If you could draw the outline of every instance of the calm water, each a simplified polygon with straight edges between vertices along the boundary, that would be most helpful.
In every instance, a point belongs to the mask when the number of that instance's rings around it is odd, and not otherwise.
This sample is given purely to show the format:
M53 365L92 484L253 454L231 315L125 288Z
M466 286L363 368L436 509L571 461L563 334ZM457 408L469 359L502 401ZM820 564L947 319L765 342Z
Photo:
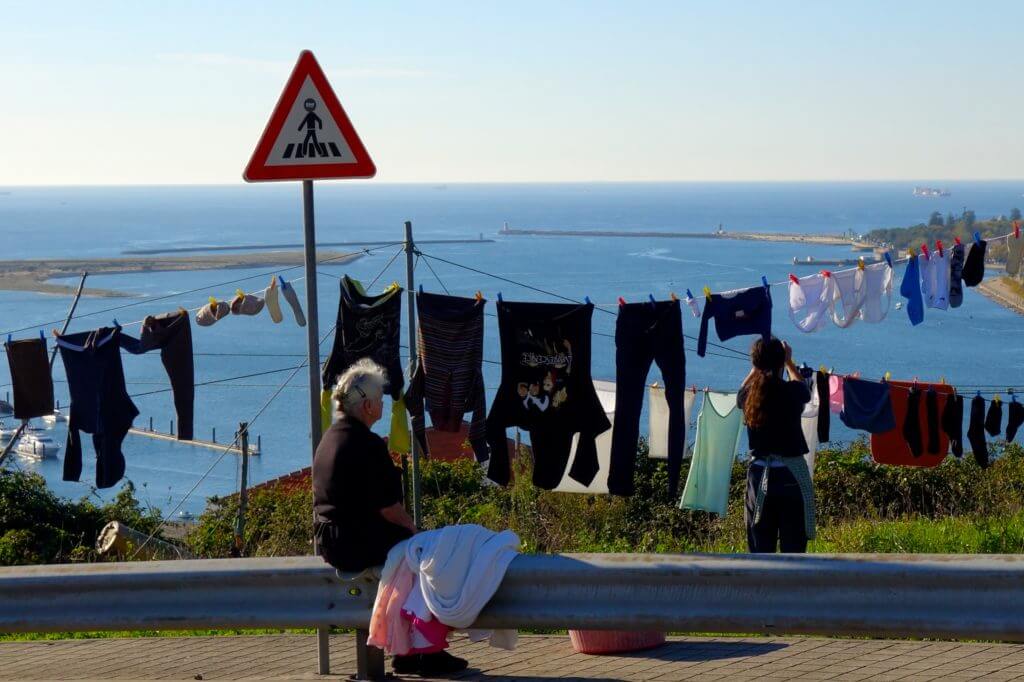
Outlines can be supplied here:
M951 198L919 199L909 194L914 183L810 184L546 185L411 186L362 184L322 185L317 188L318 234L322 241L402 239L402 220L413 220L418 239L493 236L505 221L518 227L709 230L723 222L726 229L826 233L906 225L924 220L932 210L958 213L964 205L986 218L1024 204L1023 183L953 183ZM0 188L0 214L7 258L110 256L132 248L301 242L300 193L295 185L190 188ZM720 290L785 279L794 256L850 257L849 249L738 241L511 237L493 243L423 246L425 252L577 299L587 296L611 312L619 295L631 301L711 287ZM877 377L889 370L895 378L945 379L960 384L1024 384L1024 328L1020 318L968 289L963 308L949 312L929 311L923 324L912 329L902 311L893 311L883 323L803 335L796 331L785 312L785 288L775 288L775 332L793 343L798 360ZM169 512L211 467L183 508L200 512L208 495L232 492L238 485L238 457L204 449L130 436L125 442L128 473L144 500ZM93 311L137 301L141 304L115 313L132 334L145 314L201 305L209 294L229 298L238 286L261 290L270 276L260 269L90 277L90 285L131 292L133 299L83 299L73 331L109 324L114 314L88 316ZM194 328L197 382L296 366L305 352L305 332L293 324L286 310L285 324L273 325L267 317L228 317L210 328ZM262 438L263 454L252 461L250 480L260 482L309 464L307 400L304 368L290 381L252 427ZM250 420L291 373L281 372L197 388L196 437L230 440L239 421ZM69 297L0 291L0 332L63 318ZM338 302L337 277L346 272L367 282L377 276L396 250L389 247L345 267L324 264L319 278L322 334L333 325ZM435 261L436 274L452 293L470 295L479 289L492 301L499 290L508 300L545 300L544 295ZM747 363L737 359L688 353L687 384L734 388L746 373ZM157 354L141 357L123 356L131 394L140 394L168 387ZM41 471L55 491L64 496L111 495L113 491L94 492L88 479L76 484L60 481L61 460L36 463L15 457L15 466ZM169 392L135 398L142 414L135 423L166 428L174 413ZM594 340L593 375L614 379L614 342L607 335ZM427 290L441 291L439 280L420 262L415 275ZM594 332L613 334L615 315L595 311ZM488 318L485 357L499 357L494 318ZM404 280L404 257L398 258L380 281ZM202 287L202 291L147 305L146 298ZM63 370L59 361L55 373L57 396L66 404ZM498 386L499 367L484 365L489 389ZM259 274L249 281L206 289L207 285ZM698 322L686 313L686 334L696 336ZM91 477L91 445L85 445L85 474ZM8 368L0 362L0 384L10 384ZM725 345L744 350L750 339L736 339ZM834 438L847 439L854 435L834 426ZM53 437L63 444L65 431L57 426Z

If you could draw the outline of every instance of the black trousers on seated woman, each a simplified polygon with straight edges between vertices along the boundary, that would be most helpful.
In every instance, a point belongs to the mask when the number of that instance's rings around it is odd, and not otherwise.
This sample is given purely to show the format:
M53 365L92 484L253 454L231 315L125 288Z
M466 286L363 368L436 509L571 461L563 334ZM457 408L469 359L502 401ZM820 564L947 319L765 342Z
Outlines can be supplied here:
M317 522L316 530L321 556L336 569L346 572L358 572L372 566L380 566L384 564L388 553L393 546L413 535L407 528L382 521L378 524L374 524L373 533L360 534L356 537L346 536L342 529L331 523Z
M758 491L766 466L752 464L748 469L745 504L745 514L749 552L754 553L805 553L808 541L806 530L803 499L798 482L787 467L774 467L771 472L760 518L757 523L753 523L755 505Z

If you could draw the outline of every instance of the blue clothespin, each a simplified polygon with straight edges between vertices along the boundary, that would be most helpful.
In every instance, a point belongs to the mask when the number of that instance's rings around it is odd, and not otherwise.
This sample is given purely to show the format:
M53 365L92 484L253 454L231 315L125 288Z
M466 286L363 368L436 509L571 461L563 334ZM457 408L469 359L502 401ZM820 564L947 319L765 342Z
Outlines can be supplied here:
M13 335L9 334L7 336L7 344L11 344L12 342L12 336Z
M502 293L499 291L497 294L497 299L498 303L502 303L503 302Z
M893 263L892 259L891 254L889 251L885 251L884 254L884 258L886 262L890 268L893 268Z
M592 305L591 298L590 300L589 296L585 296L585 304L588 305Z
M653 295L649 293L649 301L653 306L656 302L656 301Z
M423 294L423 286L421 283L418 288L419 293L422 294Z
M693 296L690 290L691 289L686 289L686 295L687 299L693 299Z
M981 239L979 231L974 231L973 236L974 242L980 246Z
M40 340L42 340L45 345L46 340L44 332L41 328L40 328L39 333Z
M113 325L115 329L120 329L121 327L116 318L115 317L112 321Z
M761 278L762 284L765 288L769 288L769 284L765 275L762 275Z

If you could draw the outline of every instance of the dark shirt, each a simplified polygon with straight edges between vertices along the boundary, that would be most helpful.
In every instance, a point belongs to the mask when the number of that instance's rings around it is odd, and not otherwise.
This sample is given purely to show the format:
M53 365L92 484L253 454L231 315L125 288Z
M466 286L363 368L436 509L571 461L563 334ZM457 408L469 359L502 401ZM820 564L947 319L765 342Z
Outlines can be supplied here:
M803 381L789 380L774 378L769 388L771 396L765 405L768 414L763 426L756 428L747 427L749 445L752 458L764 458L770 455L789 457L802 456L809 451L802 431L801 417L804 406L811 398L809 389ZM744 408L749 388L744 386L738 391L737 402L740 409Z
M316 451L312 471L314 508L319 524L327 524L331 529L332 549L343 557L342 564L351 565L382 563L381 556L397 539L383 547L382 540L409 536L408 531L387 521L379 511L402 501L403 495L400 471L393 464L384 441L361 422L349 417L343 417L326 431Z

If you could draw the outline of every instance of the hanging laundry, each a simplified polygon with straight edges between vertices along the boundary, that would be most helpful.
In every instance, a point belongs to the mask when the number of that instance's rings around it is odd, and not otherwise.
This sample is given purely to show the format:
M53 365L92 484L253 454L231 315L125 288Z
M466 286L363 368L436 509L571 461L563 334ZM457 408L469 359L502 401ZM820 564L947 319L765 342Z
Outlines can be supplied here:
M879 464L903 466L932 467L941 464L950 448L950 437L944 432L938 433L937 452L931 453L926 446L923 434L930 434L933 429L938 430L947 400L953 395L953 388L946 384L941 384L899 381L888 381L893 417L896 425L893 429L870 435L870 446L873 460ZM921 455L915 455L906 435L907 428L915 429L921 441ZM916 411L918 422L908 428L908 414L913 408L910 397L915 385L918 398ZM929 391L935 391L937 403L935 413L927 410L927 395ZM930 422L933 417L939 424Z
M656 363L661 372L665 387L665 397L669 405L668 442L668 479L669 495L677 495L679 474L684 452L686 427L684 409L685 377L685 355L680 306L677 300L619 305L616 326L616 419L612 437L611 464L608 480L609 489L612 494L627 496L633 494L640 419L647 377L652 362Z
M842 376L833 374L829 378L829 411L836 414L842 414L844 403L844 396L843 387L844 379Z
M131 354L140 354L159 349L162 363L170 381L177 419L177 440L192 440L194 436L194 365L191 326L187 312L182 310L155 316L149 316L143 321L139 339L134 339L124 334L119 335L121 346Z
M943 432L948 439L954 456L960 459L963 455L963 397L955 392L945 397L945 405L941 413L941 424Z
M723 342L738 336L747 335L761 335L765 340L771 337L771 321L772 303L769 286L759 286L726 294L711 294L705 303L698 340L697 355L704 358L707 343L708 323L713 317L719 340Z
M949 299L950 307L957 308L962 304L963 298L963 290L962 273L964 265L965 253L963 244L958 243L951 249L950 256L950 288Z
M1016 230L1007 237L1007 249L1006 274L1016 276L1019 272L1022 259L1022 255L1024 255L1024 239L1019 235L1019 230Z
M665 396L665 388L655 383L649 388L648 397L649 414L648 457L655 459L668 459L669 406ZM684 409L685 419L683 437L685 451L688 440L688 432L692 419L692 414L696 396L696 389L684 391Z
M265 303L264 299L258 296L244 293L242 290L238 290L235 297L231 300L230 307L231 313L235 315L241 315L254 316L263 310Z
M299 295L295 292L295 288L282 277L278 275L277 279L281 284L281 294L288 305L288 307L292 309L292 313L295 317L295 323L301 327L306 327L306 317L302 311L302 305L299 301Z
M268 286L265 291L265 299L268 312L272 320L276 324L283 322L283 315L280 307L279 294L279 290L277 282L277 277L273 275Z
M701 311L698 303L689 290L687 290L686 298L685 299L686 303L690 309L692 314L694 318L701 318Z
M830 399L830 389L831 379L827 372L819 370L815 375L815 390L817 403L820 407L817 413L816 431L817 435L816 442L830 442L830 416L831 412Z
M928 388L925 392L925 402L927 430L927 454L936 455L940 453L940 418L938 394L934 389Z
M985 431L992 437L998 437L1002 431L1002 405L1000 399L997 397L990 402L984 425Z
M826 404L822 404L822 394L818 389L818 385L823 383L827 387L827 378L822 381L820 371L810 379L813 385L810 391L811 400L805 404L801 417L801 428L808 451L804 456L811 477L813 478L816 451L820 442L819 433L820 415L829 413L827 406L827 389L824 393ZM829 440L826 434L825 441Z
M845 377L843 383L843 409L840 415L841 421L851 429L866 431L873 434L880 433L896 428L896 422L891 401L889 384L885 382L877 382Z
M920 267L922 294L924 303L927 307L944 310L949 308L950 274L949 261L945 254L936 250L923 257L919 262Z
M962 275L963 283L969 287L974 287L981 283L984 277L986 246L988 242L979 239L971 244L968 250L963 268Z
M122 341L120 328L106 328L59 337L58 346L65 369L71 400L63 479L69 481L80 481L82 466L82 449L80 431L91 434L96 456L96 488L110 488L123 477L126 465L121 445L139 412L127 393L120 351Z
M1008 405L1008 415L1006 433L1005 437L1008 442L1012 442L1015 438L1018 430L1024 423L1024 404L1019 403L1015 397Z
M217 300L211 297L209 303L198 311L196 315L196 323L200 326L211 326L218 321L230 314L230 305L226 302Z
M789 315L795 326L801 331L807 333L819 331L827 322L837 294L835 282L827 270L821 273L798 279L791 275L789 286Z
M13 387L14 417L21 421L54 413L54 393L51 369L45 340L41 338L6 342L5 348L8 358Z
M878 323L885 319L891 306L894 275L893 267L886 261L866 266L864 270L864 284L866 291L864 303L860 311L860 318L867 323Z
M985 420L985 400L979 395L972 399L968 432L968 439L972 448L972 454L977 464L982 468L987 468L989 460L984 424Z
M485 299L466 298L419 292L416 297L418 315L417 346L418 363L404 400L412 417L413 431L424 453L429 453L425 431L424 400L434 429L446 432L457 432L461 430L464 412L473 412L467 436L478 462L489 459L486 436L486 400L482 370Z
M517 426L530 432L534 460L533 481L539 488L552 489L558 485L569 457L574 434L581 434L570 475L584 485L590 485L598 471L595 437L612 427L596 393L591 375L591 328L593 304L516 303L499 300L497 304L499 338L501 342L502 378L487 418L486 429L491 452L487 477L504 486L511 477L506 442L506 427Z
M912 252L909 258L900 287L900 294L908 301L906 306L908 317L913 325L917 325L923 322L924 316L923 302L920 279L920 272L918 256Z
M921 401L922 391L915 385L910 388L907 396L906 413L903 422L903 435L915 459L923 454L923 445L921 427Z
M554 489L558 492L596 494L606 494L610 492L608 483L610 466L612 459L612 435L615 424L616 408L616 383L607 381L595 380L594 385L598 397L612 428L597 436L595 440L598 465L598 472L589 485L584 485L573 479L570 472L575 462L579 443L579 434L574 435L569 459L560 482Z
M837 290L838 304L833 306L832 318L835 324L841 328L847 328L859 319L863 308L867 300L867 280L865 272L858 268L854 268L831 273Z
M725 516L727 510L731 473L738 446L742 421L742 412L736 402L737 394L705 391L703 405L698 415L696 441L688 475L679 507L683 509L702 510Z

